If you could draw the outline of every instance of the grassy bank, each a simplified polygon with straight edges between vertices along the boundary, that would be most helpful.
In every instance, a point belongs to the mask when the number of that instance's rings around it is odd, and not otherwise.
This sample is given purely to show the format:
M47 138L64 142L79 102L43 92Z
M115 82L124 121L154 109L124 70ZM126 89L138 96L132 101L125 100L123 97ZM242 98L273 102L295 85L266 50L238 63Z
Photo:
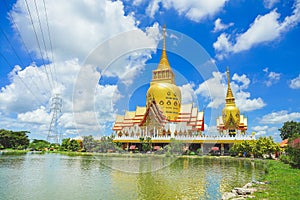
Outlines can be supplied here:
M0 150L0 154L11 155L20 155L25 154L30 151L28 150L22 150L8 149L3 149L5 150Z
M300 170L291 168L290 166L279 161L271 160L267 161L267 167L268 171L265 175L264 180L269 182L271 184L261 185L258 186L258 191L254 193L255 199L266 199L270 200L274 199L279 200L294 200L292 199L298 200L300 197Z

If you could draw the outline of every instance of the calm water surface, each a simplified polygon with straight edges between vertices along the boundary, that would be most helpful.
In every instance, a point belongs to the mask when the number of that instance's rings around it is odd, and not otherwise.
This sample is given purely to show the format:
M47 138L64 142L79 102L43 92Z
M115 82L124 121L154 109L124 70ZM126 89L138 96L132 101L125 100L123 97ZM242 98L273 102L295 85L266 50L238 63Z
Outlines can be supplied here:
M264 172L264 166L250 161L238 160L219 158L181 158L177 159L173 158L151 157L113 156L76 156L72 157L58 154L36 154L29 153L22 155L10 155L0 154L0 199L7 200L11 199L14 200L44 199L48 200L59 199L82 199L87 200L91 199L116 200L137 199L144 200L153 199L157 200L170 199L220 199L223 192L231 190L234 186L241 186L253 179L259 179Z

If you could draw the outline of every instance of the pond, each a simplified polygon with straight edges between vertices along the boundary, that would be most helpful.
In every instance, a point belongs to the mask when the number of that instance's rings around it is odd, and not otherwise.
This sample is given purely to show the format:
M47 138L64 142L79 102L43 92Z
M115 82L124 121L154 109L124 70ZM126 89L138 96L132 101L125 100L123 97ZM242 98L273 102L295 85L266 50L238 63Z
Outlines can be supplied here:
M142 200L159 199L220 199L223 192L229 191L236 186L241 186L254 179L259 180L264 172L264 165L260 162L254 162L249 160L215 157L217 158L204 157L192 158L186 157L176 158L172 157L144 156L139 157L130 155L114 156L69 156L58 154L40 154L28 153L23 155L12 155L0 154L0 199L7 199L21 200L38 199L86 199L84 200L95 199L111 200L120 199L138 199Z

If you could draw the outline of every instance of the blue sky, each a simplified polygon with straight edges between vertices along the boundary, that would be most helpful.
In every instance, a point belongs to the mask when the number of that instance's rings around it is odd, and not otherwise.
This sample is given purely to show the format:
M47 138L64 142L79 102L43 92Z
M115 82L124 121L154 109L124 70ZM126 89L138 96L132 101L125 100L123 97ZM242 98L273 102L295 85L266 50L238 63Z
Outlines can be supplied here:
M1 0L0 65L0 127L12 130L29 130L31 138L46 139L52 115L50 109L52 96L59 93L63 100L62 112L59 118L59 130L67 137L92 134L97 136L110 134L116 114L124 114L124 110L134 110L136 106L145 106L145 95L151 79L151 70L155 69L159 61L162 44L162 25L167 24L167 45L169 61L176 75L176 81L181 89L184 103L193 103L205 111L206 133L215 133L216 119L223 107L226 88L226 68L230 67L233 92L241 112L247 116L249 125L248 134L255 132L259 136L272 136L280 142L279 129L286 120L300 121L300 64L299 60L300 30L300 1L266 0L246 0L186 1L167 0L99 1L95 0L81 1L77 0L65 1L51 0L37 1L31 0L23 1Z

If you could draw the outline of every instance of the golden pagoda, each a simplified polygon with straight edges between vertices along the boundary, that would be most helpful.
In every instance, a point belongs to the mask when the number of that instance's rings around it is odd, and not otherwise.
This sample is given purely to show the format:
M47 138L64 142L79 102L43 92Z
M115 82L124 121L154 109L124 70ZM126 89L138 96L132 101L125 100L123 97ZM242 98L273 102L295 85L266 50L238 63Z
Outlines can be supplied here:
M243 116L245 115L240 115L240 111L236 105L235 103L235 99L232 92L230 84L230 73L228 67L226 73L227 73L228 85L227 92L225 100L225 106L222 111L222 116L218 117L217 120L217 128L220 133L227 133L232 136L232 135L236 135L239 131L244 134L247 129L247 118Z
M153 73L152 80L150 84L150 87L147 92L146 100L147 106L146 104L147 109L151 103L155 100L159 105L165 116L167 120L171 121L175 121L179 115L181 103L181 92L179 88L175 84L175 77L168 60L166 52L166 26L164 26L163 31L164 35L162 55L157 69L152 72Z
M163 27L163 45L162 54L157 69L152 71L152 79L150 83L150 86L146 94L146 106L144 107L137 106L135 111L125 111L125 115L118 115L112 129L114 130L119 137L124 136L131 136L134 138L145 137L149 137L153 138L163 136L173 137L183 135L200 135L204 129L204 111L198 111L198 108L194 108L192 104L187 104L181 105L181 91L175 83L175 76L170 66L166 51L166 26Z

